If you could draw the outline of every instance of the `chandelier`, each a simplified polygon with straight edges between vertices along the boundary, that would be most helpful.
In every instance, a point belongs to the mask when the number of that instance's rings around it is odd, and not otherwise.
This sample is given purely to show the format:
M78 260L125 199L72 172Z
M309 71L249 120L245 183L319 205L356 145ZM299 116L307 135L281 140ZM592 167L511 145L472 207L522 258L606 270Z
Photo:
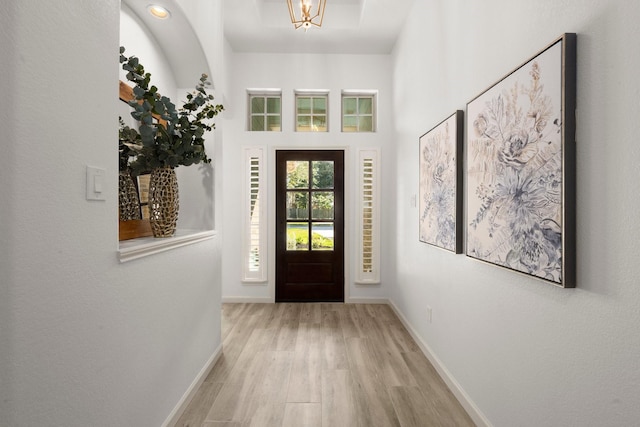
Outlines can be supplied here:
M300 15L296 15L292 2L296 0L287 0L291 21L296 29L303 27L306 30L312 26L321 27L325 8L326 0L299 0Z

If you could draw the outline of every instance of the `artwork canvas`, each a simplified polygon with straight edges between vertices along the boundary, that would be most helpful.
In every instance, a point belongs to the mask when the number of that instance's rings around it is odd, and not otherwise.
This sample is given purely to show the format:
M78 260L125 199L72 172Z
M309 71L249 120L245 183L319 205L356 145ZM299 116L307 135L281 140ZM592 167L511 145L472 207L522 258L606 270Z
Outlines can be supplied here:
M419 172L420 176L419 195L419 239L423 242L457 253L462 253L462 230L461 226L462 208L462 194L461 190L462 172L461 164L463 139L463 111L459 110L419 138Z
M468 256L504 267L566 287L575 287L575 114L576 34L565 34L545 49L467 104L466 228Z

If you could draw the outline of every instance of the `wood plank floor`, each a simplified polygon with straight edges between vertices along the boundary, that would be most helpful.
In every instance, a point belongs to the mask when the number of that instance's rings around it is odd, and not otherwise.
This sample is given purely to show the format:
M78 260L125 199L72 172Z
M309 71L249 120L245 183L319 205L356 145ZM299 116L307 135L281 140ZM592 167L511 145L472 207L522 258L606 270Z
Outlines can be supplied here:
M224 352L176 425L182 427L380 427L474 426L472 421L425 357L389 306L383 305L355 304L223 304L222 335Z

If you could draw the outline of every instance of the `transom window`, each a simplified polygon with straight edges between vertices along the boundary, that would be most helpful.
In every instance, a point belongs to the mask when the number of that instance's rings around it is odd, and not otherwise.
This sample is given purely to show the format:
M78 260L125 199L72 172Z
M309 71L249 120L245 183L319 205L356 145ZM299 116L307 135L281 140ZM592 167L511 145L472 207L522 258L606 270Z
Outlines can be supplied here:
M281 131L281 93L249 93L249 131Z
M301 132L328 132L328 115L327 111L328 101L328 93L322 93L312 94L296 93L296 131Z
M376 99L374 94L363 94L343 93L342 98L342 132L375 132L376 128L375 123L375 103Z

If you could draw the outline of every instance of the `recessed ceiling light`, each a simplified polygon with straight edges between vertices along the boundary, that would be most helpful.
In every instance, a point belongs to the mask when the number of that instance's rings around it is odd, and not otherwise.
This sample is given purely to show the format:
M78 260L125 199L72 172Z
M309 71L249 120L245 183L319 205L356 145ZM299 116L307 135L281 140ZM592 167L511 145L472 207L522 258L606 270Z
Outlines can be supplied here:
M148 8L149 12L155 17L159 19L166 19L170 17L170 11L165 8L161 6L157 5L149 5Z

